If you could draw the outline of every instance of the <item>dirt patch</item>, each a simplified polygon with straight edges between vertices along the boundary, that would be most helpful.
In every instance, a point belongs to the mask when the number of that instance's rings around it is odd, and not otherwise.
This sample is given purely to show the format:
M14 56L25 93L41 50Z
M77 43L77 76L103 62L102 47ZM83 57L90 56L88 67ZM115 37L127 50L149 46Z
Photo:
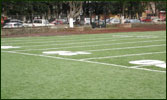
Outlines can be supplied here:
M151 31L157 31L166 30L166 24L141 24L143 25L139 24L135 24L134 26L133 24L131 28L121 27L111 28L113 27L105 28L94 28L96 29L86 28L87 29L80 28L75 30L75 27L74 29L70 29L56 30L54 29L47 31L39 33L35 33L27 34L28 33L23 34L1 34L1 37L20 37L35 36L49 36L62 35L66 35L81 34L94 34L109 33L125 32L136 32ZM1 32L2 33L2 29Z

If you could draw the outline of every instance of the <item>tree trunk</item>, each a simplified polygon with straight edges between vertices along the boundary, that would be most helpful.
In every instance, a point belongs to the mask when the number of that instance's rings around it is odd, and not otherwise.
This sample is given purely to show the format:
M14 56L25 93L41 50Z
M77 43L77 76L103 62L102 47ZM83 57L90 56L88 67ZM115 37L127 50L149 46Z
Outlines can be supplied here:
M105 14L105 21L104 19L105 29L106 27L106 12Z
M73 20L74 19L70 17L69 20L69 27L72 28L74 27Z
M51 11L49 7L48 6L48 11L47 18L50 19L51 19Z
M124 16L121 16L121 24L124 24Z
M155 16L158 16L158 11L157 6L157 2L155 2Z
M98 17L98 25L99 27L100 16L99 14Z
M25 23L26 20L26 16L24 14L22 18Z
M70 10L69 15L69 27L72 28L74 27L73 22L73 18L77 18L80 14L80 13L82 10L82 1L78 2L79 1L69 1Z

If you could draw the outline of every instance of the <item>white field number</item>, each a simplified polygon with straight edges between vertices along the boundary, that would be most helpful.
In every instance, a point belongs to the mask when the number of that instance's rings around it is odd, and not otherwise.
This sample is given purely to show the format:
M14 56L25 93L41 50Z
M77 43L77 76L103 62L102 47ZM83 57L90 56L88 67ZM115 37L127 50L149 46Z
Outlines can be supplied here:
M92 54L89 52L83 52L79 51L75 52L69 51L46 51L42 53L47 54L56 54L66 56L70 56L82 54Z
M137 64L139 67L142 66L154 66L162 68L166 68L166 62L158 60L138 60L134 61L130 61L129 63L133 64Z
M17 48L21 48L17 46L1 46L1 49L6 49Z

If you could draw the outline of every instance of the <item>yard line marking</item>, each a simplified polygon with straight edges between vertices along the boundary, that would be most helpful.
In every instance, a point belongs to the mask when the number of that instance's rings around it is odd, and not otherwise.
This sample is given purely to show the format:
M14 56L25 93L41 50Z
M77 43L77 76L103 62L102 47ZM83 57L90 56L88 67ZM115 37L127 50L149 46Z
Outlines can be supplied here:
M10 41L10 39L8 42L12 42L17 41L20 42L21 41L29 43L33 43L32 41L40 41L38 42L42 41L53 40L51 41L55 40L59 40L59 39L37 39L35 40L25 40L27 41L23 40L14 40ZM71 41L72 41L76 38L73 39L72 37L71 39L67 38L62 40L68 40L67 39ZM101 39L112 39L110 38L98 38ZM83 40L87 40L87 39L84 39L80 38ZM6 42L8 41L0 41L2 42ZM93 39L88 39L88 40L92 40ZM78 37L78 39L79 39L79 38ZM96 37L96 39L97 39L97 38ZM61 40L63 39L60 39ZM29 41L30 41L31 42L29 42ZM61 42L62 42L63 41L61 41ZM16 43L17 43L18 42L16 42Z
M53 41L48 41L46 42L46 39L45 41L44 39L45 42L39 41L33 41L35 42L29 41L31 42L27 41L25 41L24 40L24 45L25 43L29 44L27 43L43 43L55 42L61 42L59 43L66 42L77 42L79 40L69 39L64 40L66 41L61 41L54 39L57 41L51 40ZM112 37L108 38L100 38L86 39L80 39L81 41L84 40L82 41L88 40L92 40L103 39L101 40L108 39L112 39ZM17 43L19 42L15 43L13 44L23 44L23 43ZM8 43L8 44L12 44L13 42L12 43ZM119 39L118 37L117 39ZM1 42L2 42L2 41L1 40Z
M73 40L69 41L47 41L41 42L43 41L32 42L18 43L7 43L7 45L8 45L12 44L10 45L17 45L15 44L19 45L17 44L22 44L26 45L24 44L34 43L32 44L37 43L60 43L65 42L63 43L70 42L82 42L82 40L80 41ZM117 38L117 40L111 40L112 39L110 38L103 38L99 39L95 38L96 39L84 39L83 44L85 40L92 40L90 41L94 40L98 41L101 40L105 41L103 40L108 41L114 41L125 40L130 40L126 38L126 39ZM144 39L142 38L135 38L136 39ZM153 39L155 38L151 38L149 39ZM105 40L107 39L111 39L109 40ZM60 45L62 44L58 44L56 45ZM37 45L33 45L31 46L35 46ZM133 39L134 41L134 37ZM118 40L118 39L119 39L120 40Z
M17 42L21 41L25 41L23 42L28 41L32 41L43 40L41 41L46 40L44 41L48 40L48 37L40 37L42 38L38 39L33 38L33 40L30 40L26 38L23 38L19 39L21 38L17 39L17 37L15 40L11 39L7 39L0 42L8 42L6 41L11 42L12 42L17 41L15 42L19 41ZM141 31L139 35L139 33L135 34L133 32L127 33L128 32L122 34L124 35L131 36L135 37L135 35L140 37L140 36L144 37L145 34L146 37L154 36L153 37L157 36L155 35L157 34L153 35L146 34L142 32ZM61 39L62 38L66 40L66 38L66 37L70 37L69 36L53 36L59 39ZM104 34L100 34L101 36L99 37L103 36L103 38L108 37L108 34L109 33L106 34L102 35ZM71 40L76 39L80 39L77 37L73 38L68 38L68 40L71 39L69 40L73 39ZM113 36L112 37L117 35L109 35L109 36ZM96 34L93 35L96 36ZM100 36L96 37L97 38ZM94 38L93 36L92 38ZM52 37L51 39L53 39ZM133 33L133 34L132 35L132 33ZM84 38L85 38L85 37L84 36ZM12 40L13 41L11 41L11 40ZM144 35L143 35L143 34L144 34ZM64 37L65 37L65 38L64 38Z
M41 41L51 40L47 38L48 39L42 39L28 40L24 41L26 40L14 40L10 41L10 39L8 42L12 42L16 41L20 42L21 41L27 42L31 41L29 42L34 41L39 41L43 40ZM102 37L95 37L95 39L111 39L112 35L110 38L106 37L100 38ZM86 38L85 39L79 38L71 38L69 39L68 37L68 40L72 40L73 42L74 39L78 39L87 40ZM62 39L65 40L67 40L67 38ZM2 42L6 42L7 41L0 41ZM93 39L88 39L88 40L92 40ZM57 39L53 39L56 40L57 40ZM92 38L94 38L93 36ZM61 38L60 40L62 40ZM122 37L121 36L121 38L122 38ZM58 39L58 40L59 40L60 39Z
M46 41L46 39L44 42L40 41L36 41L32 42L33 41L28 42L26 41L23 43L19 43L18 42L16 43L11 42L13 43L7 43L8 45L11 44L15 44L13 45L18 44L22 44L26 45L24 44L35 43L53 43L51 42L55 43L58 42L56 43L69 42L78 42L78 40L72 40L74 39L70 40L69 39L65 41L52 41L54 40L50 41ZM112 39L112 37L108 38L100 38L86 39L80 39L81 41L84 40L82 41L89 40L100 40L98 39L102 40L107 39ZM117 39L126 38L124 37L117 37ZM144 37L147 38L158 38L156 37ZM134 37L137 38L144 38L142 37L138 36L140 37ZM115 36L114 38L116 38ZM2 41L1 40L1 42L2 42Z
M26 41L23 42L29 43L40 43L42 41L47 41L45 40L47 39L44 40L40 39L42 40L38 39L41 41L36 40L34 40L35 42L32 42L32 40ZM67 37L66 40L67 42L68 40L73 41L77 41L73 39L68 39L67 41ZM57 40L58 43L59 41L59 39L55 39L51 40L53 39L48 39L53 41L56 40ZM109 38L98 38L101 39L111 39L111 37ZM91 39L81 39L84 40L93 40ZM39 41L37 42L35 41ZM61 40L60 42L62 42ZM46 42L42 42L44 43ZM97 39L97 38L96 37L96 39ZM31 42L29 42L29 41L30 41Z
M162 53L166 53L166 51L162 51L164 52L150 52L146 53L132 54L121 55L115 56L111 56L99 57L89 58L79 59L82 60L88 60L95 59L99 59L112 58L124 57L135 56L147 55L156 54Z
M146 36L140 35L142 36L138 35L112 35L115 37L135 37L146 38L150 38L150 37L154 38L158 38L158 36L150 35L144 35Z
M93 52L99 51L103 51L116 50L129 49L138 48L142 48L153 47L162 46L166 46L166 44L163 44L159 45L152 45L140 46L130 47L116 48L106 49L102 49L88 50L84 50L87 51L92 51L90 52L94 51Z
M79 46L74 46L66 47L52 48L36 49L32 49L20 50L13 50L16 51L26 51L39 50L45 50L58 49L70 48L74 48L85 47L90 47L94 46L92 47L99 46L105 46L109 45L107 46L114 45L125 44L129 44L133 43L131 44L136 43L140 43L149 42L162 41L167 41L165 40L152 40L150 41L143 41L131 42L117 43L105 44L97 45L93 45Z
M114 41L127 40L136 40L136 38L134 39L126 39L112 40L104 40L100 41L98 40L94 41L90 41L84 42L86 41L82 42L76 42L78 43L74 42L76 43L71 43L57 44L46 44L42 45L44 44L38 45L36 45L24 46L21 47L39 47L44 46L57 45L67 45L74 44L87 43L96 43L108 41ZM140 39L139 38L139 40L140 40Z
M57 57L44 55L33 54L27 53L23 53L12 51L0 51L3 52L12 53L25 55L34 56L44 57L58 59L66 60L71 61L84 62L88 63L99 64L111 66L122 67L123 68L134 69L143 70L155 72L159 72L166 73L166 71L162 71L149 69L143 68L134 68L136 67L132 68L134 67L129 67L127 66L114 64L104 63L92 61L87 61L75 59L65 58L61 57Z
M111 36L122 37L144 37L146 38L149 37L147 38L152 37L161 37L165 35L159 35L155 34L155 35L150 34L152 35L146 34L148 35L142 35L138 33L139 34L132 34L128 35L124 34L116 34Z

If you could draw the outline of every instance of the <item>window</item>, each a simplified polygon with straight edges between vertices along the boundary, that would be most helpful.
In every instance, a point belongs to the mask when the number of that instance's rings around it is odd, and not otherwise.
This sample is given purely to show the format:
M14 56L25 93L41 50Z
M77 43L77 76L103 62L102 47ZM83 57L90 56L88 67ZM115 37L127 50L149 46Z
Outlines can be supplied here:
M48 24L50 23L46 20L45 19L44 24Z
M34 23L41 23L42 25L42 20L34 20Z
M118 22L118 20L114 20L114 22Z
M19 27L20 24L15 24L13 25Z

